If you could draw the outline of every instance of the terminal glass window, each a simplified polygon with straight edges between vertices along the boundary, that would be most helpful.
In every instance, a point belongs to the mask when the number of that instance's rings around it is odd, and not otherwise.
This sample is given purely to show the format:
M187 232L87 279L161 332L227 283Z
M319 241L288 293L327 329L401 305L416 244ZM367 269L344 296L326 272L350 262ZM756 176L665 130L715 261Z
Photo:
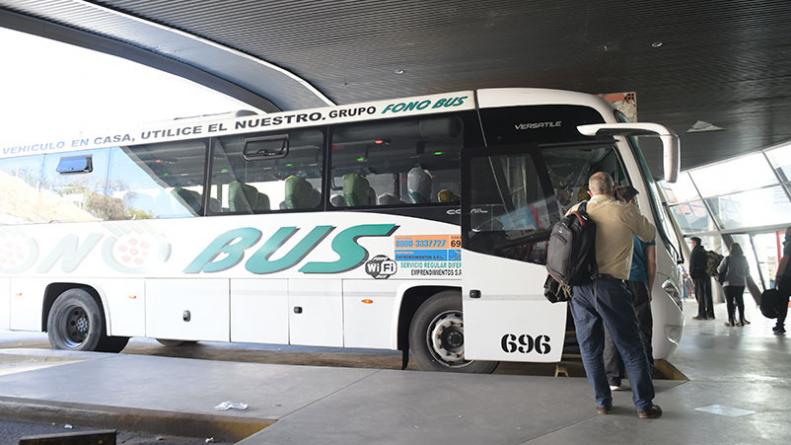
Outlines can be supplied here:
M777 179L761 153L756 153L690 171L692 178L697 186L703 198L760 187L777 183Z
M786 145L766 152L766 154L779 177L786 183L791 182L791 145Z
M688 172L681 172L676 183L668 183L663 181L660 183L666 197L668 203L673 204L698 199L699 197L698 193L690 177Z
M278 133L236 135L214 139L212 147L212 163L210 205L210 214L242 214L261 213L284 210L308 210L320 208L322 192L322 175L324 136L323 130L308 129Z
M122 209L122 217L110 219L133 219L166 218L198 216L202 214L207 141L203 139L198 140L170 142L129 147L115 147L110 150L110 165L107 196L110 200Z
M696 200L674 205L669 207L670 211L682 232L687 233L706 232L716 229L702 200Z
M427 204L454 205L459 203L460 192L459 169L460 155L464 140L465 125L460 115L446 115L339 126L334 130L331 145L332 152L331 189L330 203L334 208L421 205Z
M717 220L721 228L726 230L753 227L768 226L786 223L791 220L791 205L785 192L780 186L766 188L708 198L706 200L711 209L713 215Z

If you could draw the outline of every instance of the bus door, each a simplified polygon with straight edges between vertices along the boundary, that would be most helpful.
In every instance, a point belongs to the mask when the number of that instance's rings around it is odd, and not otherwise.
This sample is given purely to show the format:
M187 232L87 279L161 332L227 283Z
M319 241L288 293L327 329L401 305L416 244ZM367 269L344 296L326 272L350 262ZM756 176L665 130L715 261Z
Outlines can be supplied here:
M465 358L469 360L556 362L561 358L565 334L567 303L550 304L543 295L543 286L547 275L545 267L546 248L552 224L559 218L560 212L547 171L537 146L519 145L467 151L463 156L462 177L462 232L463 236L462 273Z

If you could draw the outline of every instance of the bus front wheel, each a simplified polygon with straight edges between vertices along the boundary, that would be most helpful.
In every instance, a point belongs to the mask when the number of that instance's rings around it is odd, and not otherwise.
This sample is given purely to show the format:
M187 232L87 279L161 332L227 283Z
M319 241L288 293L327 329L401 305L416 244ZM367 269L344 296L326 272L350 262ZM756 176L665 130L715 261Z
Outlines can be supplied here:
M461 295L458 291L447 290L437 293L420 305L411 322L409 333L410 352L417 365L418 369L440 371L468 373L492 373L497 366L497 362L485 361L472 361L464 359L464 327L463 323Z
M48 340L55 349L86 351L113 352L120 352L126 345L129 339L128 337L107 336L105 320L100 307L92 296L85 289L75 288L64 291L56 298L50 310L47 321Z

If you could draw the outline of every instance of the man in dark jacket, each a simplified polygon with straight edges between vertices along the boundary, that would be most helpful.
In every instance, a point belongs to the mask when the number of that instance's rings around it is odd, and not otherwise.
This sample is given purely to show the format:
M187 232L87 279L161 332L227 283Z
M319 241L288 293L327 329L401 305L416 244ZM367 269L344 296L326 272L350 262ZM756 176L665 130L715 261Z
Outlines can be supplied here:
M710 277L707 271L707 254L705 249L702 245L702 240L698 237L691 237L693 248L690 257L690 265L689 276L694 280L696 298L699 304L698 313L693 319L698 320L714 319L714 311Z
M783 335L786 331L784 325L788 311L788 300L791 295L791 226L786 230L783 245L783 255L780 261L775 279L776 286L782 297L782 301L777 318L776 325L773 330L776 335Z

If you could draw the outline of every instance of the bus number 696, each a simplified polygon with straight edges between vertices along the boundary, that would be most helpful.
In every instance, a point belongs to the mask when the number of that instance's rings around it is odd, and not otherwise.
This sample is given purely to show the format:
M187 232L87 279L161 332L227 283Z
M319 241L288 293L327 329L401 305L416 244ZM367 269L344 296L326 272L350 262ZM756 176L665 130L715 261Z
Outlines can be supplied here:
M503 351L507 353L522 353L526 354L534 351L539 354L546 354L551 351L550 340L549 336L545 335L539 335L534 337L528 334L524 334L518 335L509 333L504 335L501 340L501 346Z

